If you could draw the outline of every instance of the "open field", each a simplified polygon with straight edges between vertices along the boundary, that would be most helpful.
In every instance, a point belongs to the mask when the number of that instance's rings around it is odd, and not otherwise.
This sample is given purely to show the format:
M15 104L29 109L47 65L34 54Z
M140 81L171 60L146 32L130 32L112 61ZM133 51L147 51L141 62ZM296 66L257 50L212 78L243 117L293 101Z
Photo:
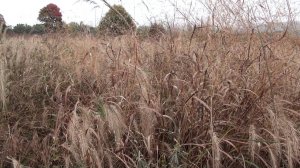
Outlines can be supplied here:
M0 98L1 102L0 125L0 167L6 167L22 165L32 167L203 167L300 167L300 39L291 35L283 36L252 33L244 34L237 34L227 31L212 33L204 29L196 32L168 33L160 40L146 39L142 40L130 35L104 39L85 36L80 37L54 36L19 37L7 38L0 46Z

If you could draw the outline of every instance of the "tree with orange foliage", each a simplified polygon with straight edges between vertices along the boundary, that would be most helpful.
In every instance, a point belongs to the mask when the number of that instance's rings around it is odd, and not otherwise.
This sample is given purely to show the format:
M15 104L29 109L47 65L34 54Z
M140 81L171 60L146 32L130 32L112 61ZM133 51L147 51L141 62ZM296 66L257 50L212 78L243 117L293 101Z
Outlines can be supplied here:
M44 24L46 28L49 32L55 32L62 28L62 15L60 11L60 8L56 5L51 3L44 7L42 8L39 13L38 20L44 23Z

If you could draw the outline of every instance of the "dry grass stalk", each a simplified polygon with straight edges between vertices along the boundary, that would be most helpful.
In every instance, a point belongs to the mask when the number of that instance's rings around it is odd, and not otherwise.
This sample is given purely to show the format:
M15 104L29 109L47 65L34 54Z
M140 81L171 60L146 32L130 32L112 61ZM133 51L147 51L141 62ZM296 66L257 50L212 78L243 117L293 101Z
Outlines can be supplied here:
M221 162L221 154L220 141L215 132L213 132L212 135L212 154L213 168L218 168L222 167Z
M257 153L258 143L257 141L258 139L255 127L252 123L252 125L250 125L249 130L249 146L250 150L251 160L252 162L256 161L254 160L255 158L255 154Z
M0 111L4 112L8 109L6 109L7 101L7 92L6 94L7 90L7 76L5 72L6 66L5 67L5 63L1 58L0 63L0 95L2 107L2 110Z

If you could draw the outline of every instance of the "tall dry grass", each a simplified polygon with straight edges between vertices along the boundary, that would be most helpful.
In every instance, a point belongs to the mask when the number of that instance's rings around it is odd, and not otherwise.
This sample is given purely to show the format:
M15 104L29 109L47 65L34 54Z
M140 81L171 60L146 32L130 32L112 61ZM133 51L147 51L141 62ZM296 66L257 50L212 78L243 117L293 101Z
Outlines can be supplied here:
M159 39L142 39L132 35L103 39L87 36L71 37L67 35L55 34L38 37L18 37L6 38L0 45L0 101L1 105L0 122L0 167L161 167L300 167L300 72L300 39L286 29L282 32L273 32L272 22L266 31L260 31L252 21L263 20L252 11L258 10L259 15L266 16L266 23L273 19L272 12L267 10L268 2L263 0L260 5L266 9L250 8L245 2L237 4L231 1L208 1L207 7L211 15L210 21L204 24L191 26L187 30L171 27L175 24L168 24L168 32ZM188 21L188 16L180 12ZM242 30L235 30L242 25ZM292 20L289 14L288 22Z
M0 127L0 167L6 167L22 165L32 167L246 167L299 167L300 149L300 103L300 77L299 38L288 34L278 41L271 43L262 43L261 39L268 38L268 34L259 34L255 32L251 34L220 31L211 34L209 29L198 29L192 33L184 31L175 36L169 34L158 41L147 39L141 41L133 36L125 36L102 40L90 37L56 37L8 38L0 47L1 62L0 67L0 96L1 100Z

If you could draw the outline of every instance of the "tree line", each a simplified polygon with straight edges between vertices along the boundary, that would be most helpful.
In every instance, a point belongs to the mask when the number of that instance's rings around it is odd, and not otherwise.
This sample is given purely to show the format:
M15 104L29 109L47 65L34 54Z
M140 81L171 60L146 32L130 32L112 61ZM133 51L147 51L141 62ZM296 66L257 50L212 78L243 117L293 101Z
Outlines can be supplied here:
M0 22L2 26L2 30L6 29L7 33L16 34L36 34L55 33L59 33L61 32L73 34L88 33L104 35L113 36L117 36L127 34L133 32L137 32L140 36L144 37L149 36L160 36L166 32L165 27L160 23L154 23L149 26L141 26L137 27L134 20L122 5L113 5L110 9L101 20L98 26L94 27L86 25L82 22L79 23L73 22L66 24L62 19L62 15L59 7L55 4L51 3L46 6L40 9L37 19L42 23L31 26L27 24L18 24L13 27L7 26L3 16L0 13Z

